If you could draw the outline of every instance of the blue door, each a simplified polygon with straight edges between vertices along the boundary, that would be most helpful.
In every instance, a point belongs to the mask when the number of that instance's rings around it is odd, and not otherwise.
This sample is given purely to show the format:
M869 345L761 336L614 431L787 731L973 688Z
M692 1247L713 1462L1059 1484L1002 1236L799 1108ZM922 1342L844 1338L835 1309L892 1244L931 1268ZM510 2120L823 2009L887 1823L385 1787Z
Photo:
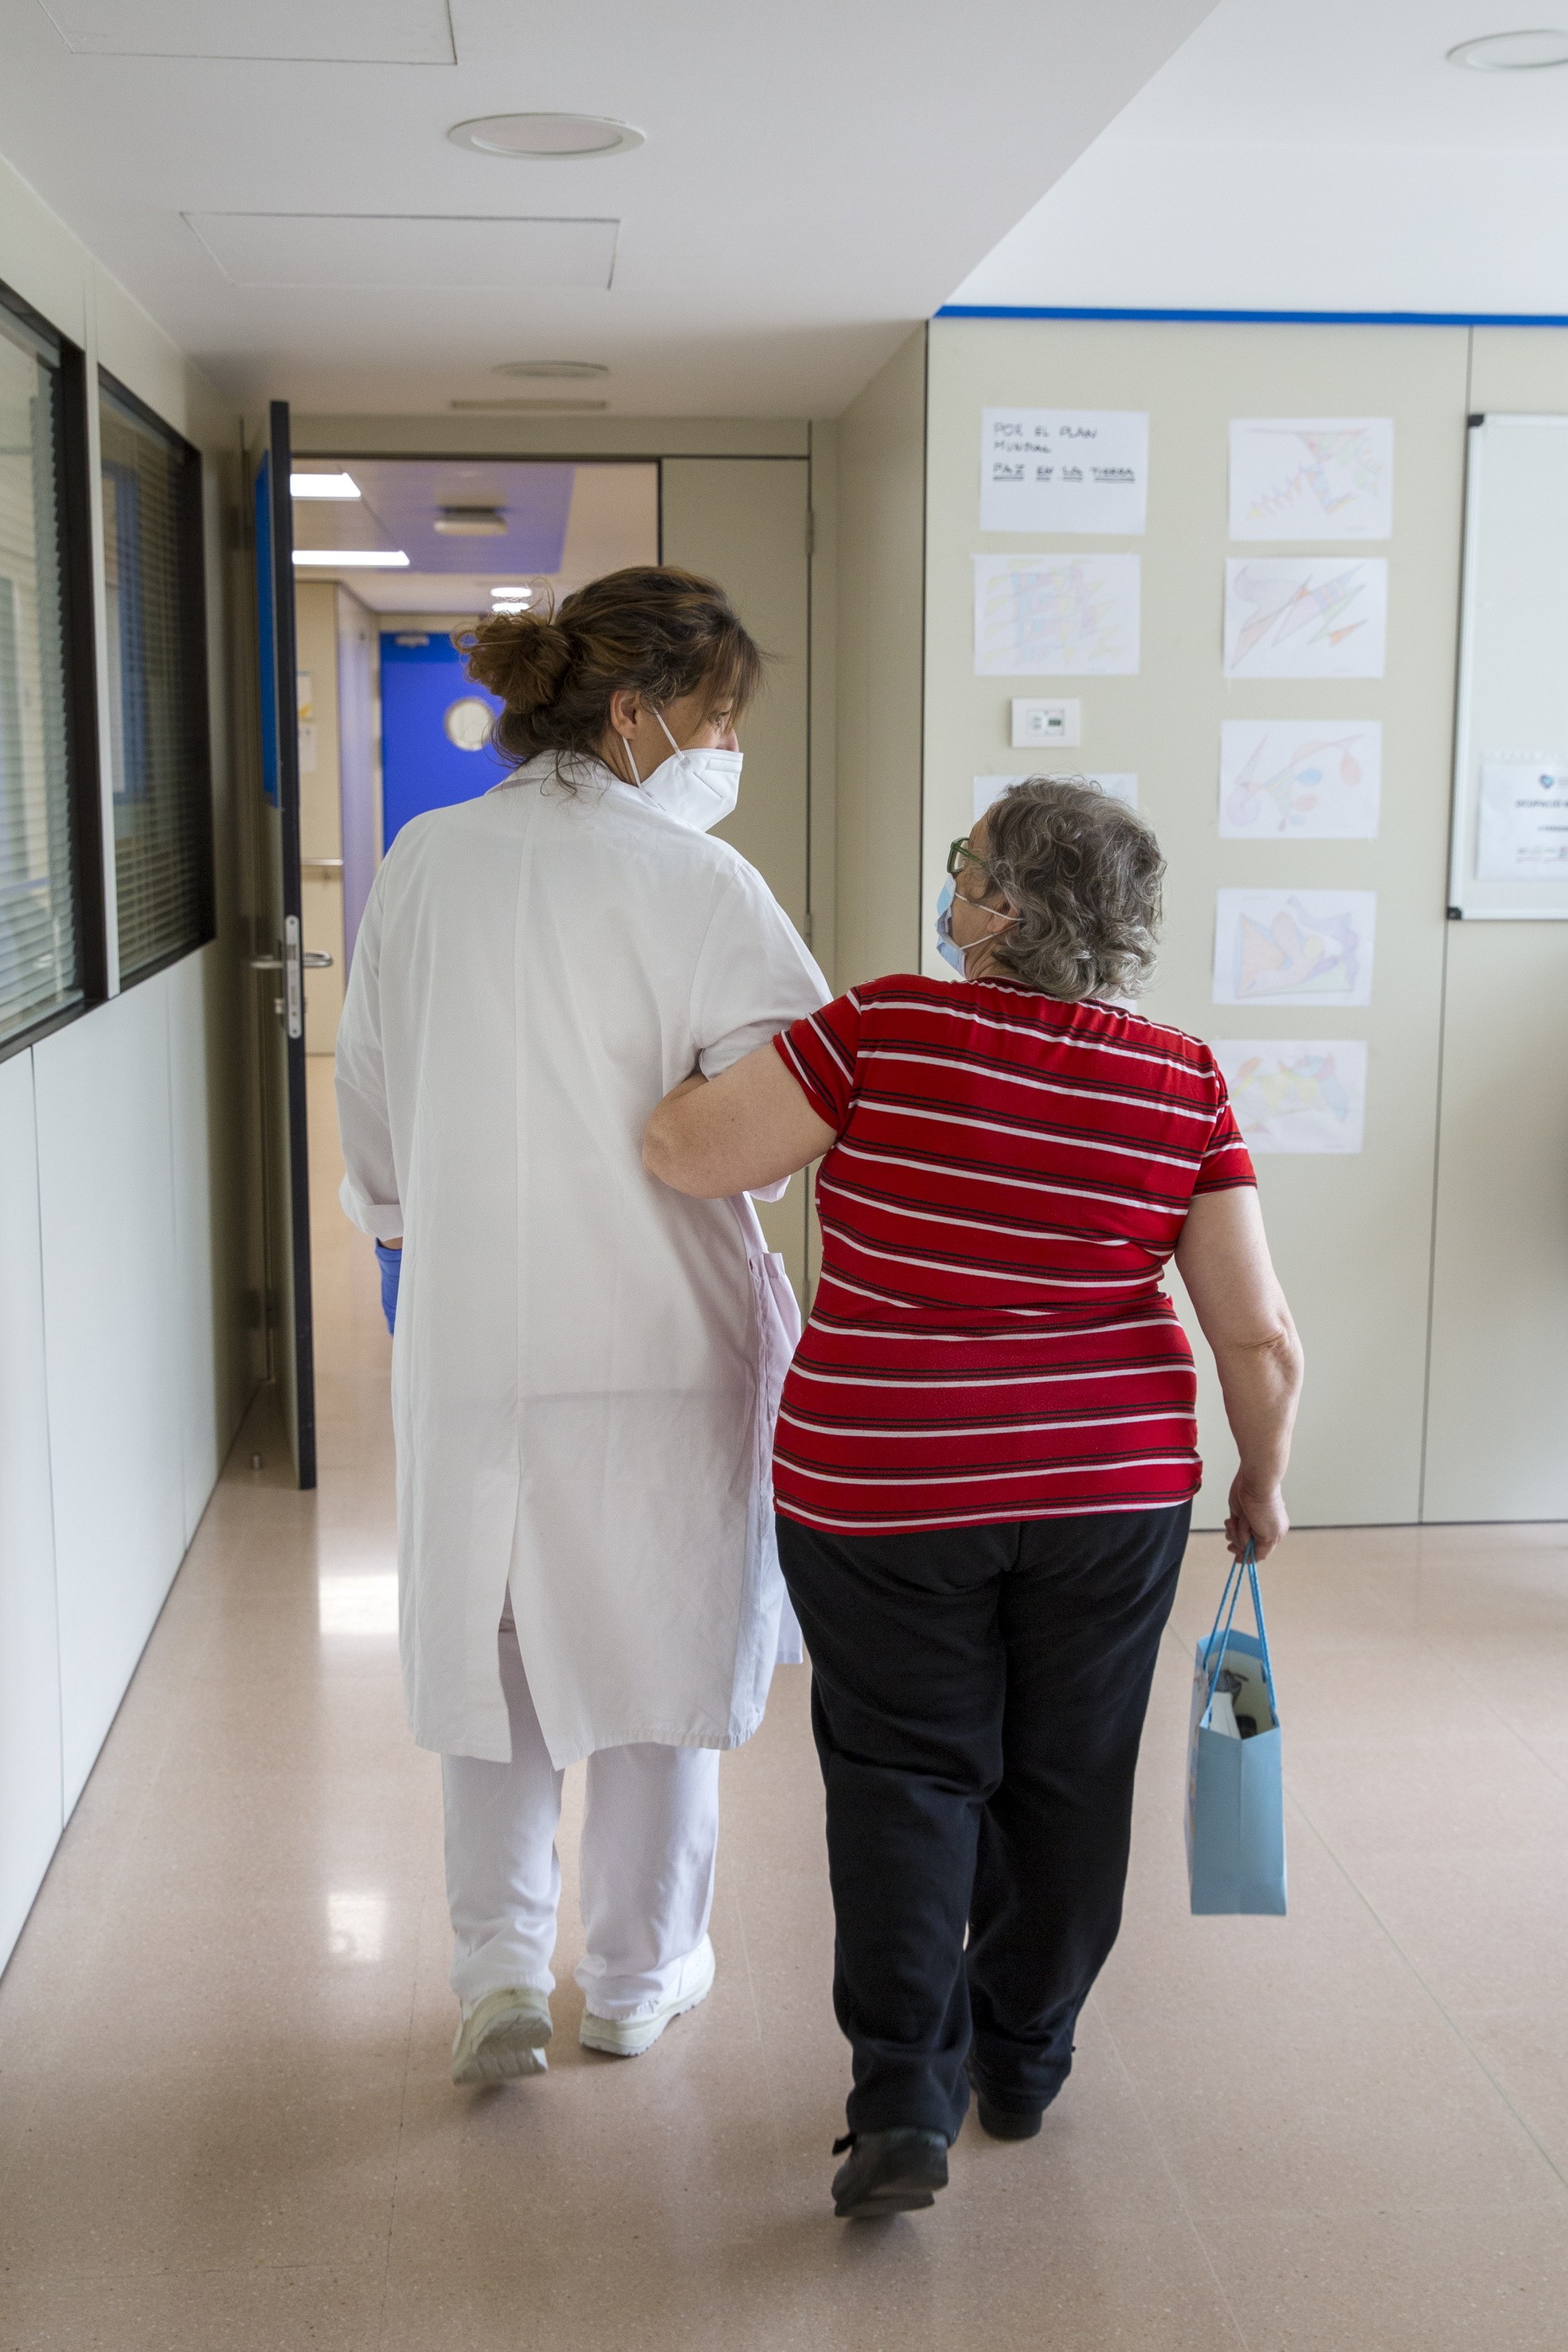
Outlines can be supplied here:
M380 641L382 718L384 847L389 847L402 825L424 811L464 802L485 793L513 765L488 744L489 719L503 707L495 698L466 677L462 657L444 634L383 631Z

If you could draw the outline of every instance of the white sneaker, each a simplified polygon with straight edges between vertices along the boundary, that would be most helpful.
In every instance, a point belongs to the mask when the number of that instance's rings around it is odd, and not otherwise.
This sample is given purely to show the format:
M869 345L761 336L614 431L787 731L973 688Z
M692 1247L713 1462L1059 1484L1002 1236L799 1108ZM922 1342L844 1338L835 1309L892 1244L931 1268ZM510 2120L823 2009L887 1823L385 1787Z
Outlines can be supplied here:
M581 2046L608 2054L629 2057L644 2053L662 2035L667 2026L676 2018L689 2011L707 1998L715 1979L715 1959L710 1943L706 1937L690 1965L693 1971L689 1986L648 2013L625 2020L610 2020L584 2009L580 2032Z
M552 2024L547 1996L534 1988L504 1988L484 1997L463 2013L452 2049L451 2079L457 2084L498 2083L547 2071L543 2045L552 2037Z

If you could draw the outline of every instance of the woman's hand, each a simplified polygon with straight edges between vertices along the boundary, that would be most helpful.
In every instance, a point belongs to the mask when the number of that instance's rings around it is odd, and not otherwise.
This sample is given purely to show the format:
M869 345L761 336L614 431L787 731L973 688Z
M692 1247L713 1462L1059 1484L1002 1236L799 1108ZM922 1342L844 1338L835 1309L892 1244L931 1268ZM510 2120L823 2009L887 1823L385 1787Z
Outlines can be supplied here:
M1234 1559L1242 1559L1249 1544L1255 1547L1257 1560L1264 1561L1288 1531L1289 1523L1279 1481L1251 1478L1239 1470L1230 1489L1229 1510L1225 1529L1226 1543Z

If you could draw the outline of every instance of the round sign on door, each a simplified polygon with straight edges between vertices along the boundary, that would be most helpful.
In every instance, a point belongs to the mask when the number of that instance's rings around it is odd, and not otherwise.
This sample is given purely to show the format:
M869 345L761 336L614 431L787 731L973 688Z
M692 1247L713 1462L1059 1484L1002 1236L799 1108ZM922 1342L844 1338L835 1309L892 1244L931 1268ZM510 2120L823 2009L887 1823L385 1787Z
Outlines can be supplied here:
M443 713L443 725L446 735L456 747L466 751L479 751L489 745L493 715L490 706L478 696L463 696L453 701Z

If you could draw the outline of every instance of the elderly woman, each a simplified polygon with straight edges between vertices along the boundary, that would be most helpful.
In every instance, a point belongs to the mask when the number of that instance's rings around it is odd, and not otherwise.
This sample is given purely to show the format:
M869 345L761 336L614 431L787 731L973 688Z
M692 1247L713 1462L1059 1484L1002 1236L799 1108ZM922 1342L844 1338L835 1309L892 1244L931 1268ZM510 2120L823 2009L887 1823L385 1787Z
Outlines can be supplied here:
M1171 1607L1199 1479L1192 1350L1161 1279L1173 1254L1217 1367L1240 1461L1226 1529L1232 1551L1270 1552L1288 1528L1281 1489L1300 1373L1300 1342L1268 1257L1250 1164L1208 1047L1124 1008L1151 972L1163 865L1152 833L1131 813L1083 782L1032 780L1014 787L952 852L937 932L961 979L897 976L858 986L709 1083L689 1077L655 1112L643 1148L648 1169L682 1192L716 1197L777 1178L826 1152L817 1184L825 1256L814 1310L784 1387L773 1466L782 1564L809 1646L837 1927L835 2009L854 2053L847 2158L834 2182L837 2211L850 2217L930 2205L974 2087L983 2128L1003 2139L1031 2137L1068 2074L1076 2019L1120 1927L1136 1758L1160 1635Z

